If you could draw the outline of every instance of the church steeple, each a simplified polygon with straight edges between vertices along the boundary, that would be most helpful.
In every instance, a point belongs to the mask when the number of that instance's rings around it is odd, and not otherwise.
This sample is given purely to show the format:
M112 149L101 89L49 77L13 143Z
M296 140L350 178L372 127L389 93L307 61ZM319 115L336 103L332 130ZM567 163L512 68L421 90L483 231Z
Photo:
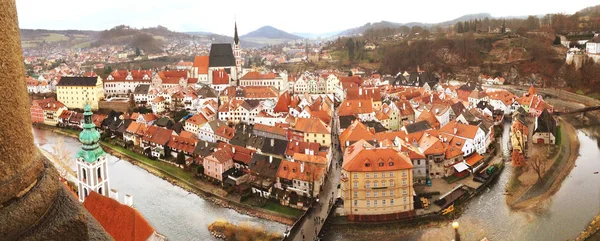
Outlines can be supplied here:
M82 130L79 136L79 139L82 144L82 148L78 151L77 156L78 159L82 159L87 162L92 163L96 161L99 157L107 155L99 145L98 142L100 138L100 133L95 129L95 125L92 121L92 113L90 105L86 104L84 108L84 119L83 132Z
M237 28L237 21L235 22L234 31L234 43L235 45L239 45L239 40Z
M92 120L92 115L91 106L86 103L84 110L84 122L83 129L79 135L79 140L82 144L81 148L78 152L76 157L78 184L78 193L79 199L82 203L88 195L93 191L108 197L109 187L107 159L107 155L99 144L100 134L96 129L96 127Z

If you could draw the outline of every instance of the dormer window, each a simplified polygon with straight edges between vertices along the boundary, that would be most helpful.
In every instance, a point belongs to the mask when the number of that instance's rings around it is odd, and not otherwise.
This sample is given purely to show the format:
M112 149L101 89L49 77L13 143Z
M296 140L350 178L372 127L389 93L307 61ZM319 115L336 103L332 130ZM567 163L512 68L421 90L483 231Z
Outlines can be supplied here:
M394 164L395 163L390 161L389 164L389 166L393 166Z
M378 163L379 167L383 167L384 166L384 162L380 162Z

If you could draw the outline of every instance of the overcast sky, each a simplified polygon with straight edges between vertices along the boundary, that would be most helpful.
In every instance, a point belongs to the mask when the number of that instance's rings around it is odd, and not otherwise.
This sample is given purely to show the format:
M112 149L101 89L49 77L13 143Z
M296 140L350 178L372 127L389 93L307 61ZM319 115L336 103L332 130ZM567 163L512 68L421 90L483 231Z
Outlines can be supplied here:
M552 13L566 13L571 14L583 8L599 4L598 0L541 1L519 0L486 1L476 0L440 0L436 1L428 0L410 1L376 0L360 1L352 0L340 1L313 0L291 1L259 0L218 0L214 1L204 0L111 0L93 1L87 0L17 0L20 28L98 30L108 29L118 25L123 24L138 28L161 25L176 31L205 31L232 36L234 19L237 18L239 33L242 35L267 24L288 32L298 32L321 33L344 30L350 28L360 26L368 22L377 22L383 20L402 23L411 22L435 23L454 19L466 14L489 13L495 17L533 15Z

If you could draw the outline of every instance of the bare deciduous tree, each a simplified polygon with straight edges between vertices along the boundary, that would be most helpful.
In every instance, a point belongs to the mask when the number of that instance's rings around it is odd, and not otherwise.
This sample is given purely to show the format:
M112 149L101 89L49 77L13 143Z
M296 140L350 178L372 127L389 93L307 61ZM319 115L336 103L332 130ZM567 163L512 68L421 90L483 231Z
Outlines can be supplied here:
M543 158L539 157L532 157L528 162L530 167L535 171L538 176L537 182L538 180L538 183L541 179L546 169L546 162Z

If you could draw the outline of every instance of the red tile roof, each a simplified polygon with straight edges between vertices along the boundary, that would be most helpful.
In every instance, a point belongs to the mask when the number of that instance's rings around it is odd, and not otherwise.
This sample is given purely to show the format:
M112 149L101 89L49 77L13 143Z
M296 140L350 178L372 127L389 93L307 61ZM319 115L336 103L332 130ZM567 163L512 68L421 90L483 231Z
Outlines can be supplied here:
M113 80L106 79L105 82L121 82L126 81L139 82L141 81L150 82L152 78L152 71L150 70L115 70L108 76L112 76ZM131 75L132 79L128 80L127 79L127 78L130 73ZM146 77L146 79L143 78Z
M479 128L478 126L470 125L463 124L454 120L452 121L451 121L446 125L440 129L440 132L449 133L447 134L459 136L468 139L474 139L476 135ZM454 128L456 127L457 132L455 134L454 132Z
M189 73L186 71L169 70L167 71L162 71L158 72L158 75L160 79L161 79L163 84L178 84L181 78L186 79L188 78L187 74Z
M220 70L213 71L212 76L213 74L213 77L212 84L217 85L229 84L230 78L229 80L229 75L226 73L224 69L220 69Z
M168 142L168 146L172 149L176 151L183 151L189 153L193 153L198 140L192 138L188 138L180 136L172 135L170 141Z
M352 172L365 172L392 171L406 169L412 169L413 167L410 158L403 153L397 151L392 148L374 148L364 140L361 140L348 147L344 153L342 168L347 171Z
M247 73L240 79L243 80L263 80L274 79L280 76L276 73L272 73L262 74L258 72L254 71L252 71Z
M287 91L280 95L276 105L273 111L277 113L280 112L285 112L285 113L289 112L289 107L291 103L291 97L290 95Z
M121 204L115 200L101 195L92 191L82 204L88 211L116 241L145 241L154 233L154 229L144 218L138 211L126 205Z
M304 164L297 162L293 162L283 159L280 164L276 175L280 178L288 180L299 180L307 182L314 182L321 179L325 171L325 169L317 165L309 163L304 163Z
M370 100L343 100L345 101L341 103L338 108L338 115L341 116L347 116L359 114L373 113L373 102Z
M197 67L198 69L198 74L206 74L208 73L209 61L209 56L195 56L193 64L193 67Z
M319 152L320 144L318 143L312 143L301 141L291 141L288 143L288 147L286 151L286 156L292 156L296 153L305 153L305 149L311 150L315 153Z
M295 124L294 129L295 129L304 133L330 134L330 129L328 125L326 124L321 120L315 117L311 117L313 118L297 118Z

